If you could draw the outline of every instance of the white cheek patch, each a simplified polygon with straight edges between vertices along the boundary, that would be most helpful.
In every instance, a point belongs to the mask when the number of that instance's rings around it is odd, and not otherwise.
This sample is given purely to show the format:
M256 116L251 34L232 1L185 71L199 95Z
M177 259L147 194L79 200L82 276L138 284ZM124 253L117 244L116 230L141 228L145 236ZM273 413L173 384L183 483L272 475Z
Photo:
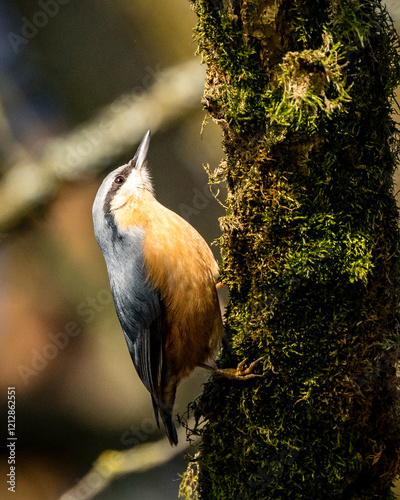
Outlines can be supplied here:
M143 182L141 172L141 171L134 168L130 173L127 179L120 189L119 192L124 193L127 195L136 193L139 188L143 187Z
M134 196L139 189L145 189L153 194L153 189L150 175L145 165L144 165L139 169L134 168L129 175L124 185L121 186L120 192L125 194L125 196Z
M121 208L128 202L128 198L120 191L113 197L110 207L111 211L113 211L117 210Z
M153 190L150 175L145 165L144 165L139 169L132 169L126 181L118 190L114 196L111 205L111 209L115 210L124 206L127 202L140 196L140 191L144 189L153 194Z

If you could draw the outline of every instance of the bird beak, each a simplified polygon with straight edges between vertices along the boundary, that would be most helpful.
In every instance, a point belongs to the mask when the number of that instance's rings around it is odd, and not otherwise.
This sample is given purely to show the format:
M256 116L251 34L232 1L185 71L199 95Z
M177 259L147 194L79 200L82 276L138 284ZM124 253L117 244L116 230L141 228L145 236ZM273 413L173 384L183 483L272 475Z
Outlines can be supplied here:
M147 153L149 148L150 138L151 133L150 130L148 130L141 142L138 148L132 161L136 160L135 164L135 168L139 170L140 170L144 163L146 159Z

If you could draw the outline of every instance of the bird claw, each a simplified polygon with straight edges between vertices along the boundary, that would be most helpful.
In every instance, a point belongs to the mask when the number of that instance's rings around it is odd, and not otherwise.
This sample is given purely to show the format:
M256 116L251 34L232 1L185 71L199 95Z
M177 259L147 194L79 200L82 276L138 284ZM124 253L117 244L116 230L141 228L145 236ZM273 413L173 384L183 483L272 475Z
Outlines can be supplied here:
M244 366L248 359L247 357L239 363L236 368L227 368L225 369L213 367L206 367L211 370L213 374L216 378L226 378L230 380L242 380L240 381L248 380L254 378L263 377L263 374L256 374L252 373L254 369L264 358L264 355L251 363L248 368L245 369Z

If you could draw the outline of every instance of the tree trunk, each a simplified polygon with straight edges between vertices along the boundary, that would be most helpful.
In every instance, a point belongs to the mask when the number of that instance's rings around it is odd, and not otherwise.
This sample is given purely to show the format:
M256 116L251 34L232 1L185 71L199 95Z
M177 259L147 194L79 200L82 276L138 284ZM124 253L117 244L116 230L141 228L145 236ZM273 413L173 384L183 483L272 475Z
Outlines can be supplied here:
M203 103L212 116L223 128L226 157L212 177L212 182L227 182L226 216L221 220L222 280L231 292L226 318L226 329L231 348L221 350L218 366L231 367L244 358L253 360L263 355L263 377L246 381L210 380L193 406L196 419L204 422L199 456L190 464L182 485L185 498L213 499L391 499L391 482L400 471L398 388L395 366L398 357L399 251L398 213L393 192L393 175L398 155L397 131L391 118L392 95L400 79L399 42L388 15L378 0L193 0L198 19L196 38L208 72Z

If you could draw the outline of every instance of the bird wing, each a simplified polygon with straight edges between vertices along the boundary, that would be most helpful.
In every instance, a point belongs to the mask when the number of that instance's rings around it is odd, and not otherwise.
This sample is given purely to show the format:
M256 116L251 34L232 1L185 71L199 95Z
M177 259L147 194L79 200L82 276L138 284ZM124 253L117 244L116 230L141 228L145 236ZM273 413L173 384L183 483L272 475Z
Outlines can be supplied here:
M158 394L161 383L161 375L165 337L163 330L165 311L165 307L160 296L146 281L143 270L140 275L136 272L136 282L131 283L128 290L124 287L111 285L117 314L121 324L131 357L138 374L146 388L154 395Z

